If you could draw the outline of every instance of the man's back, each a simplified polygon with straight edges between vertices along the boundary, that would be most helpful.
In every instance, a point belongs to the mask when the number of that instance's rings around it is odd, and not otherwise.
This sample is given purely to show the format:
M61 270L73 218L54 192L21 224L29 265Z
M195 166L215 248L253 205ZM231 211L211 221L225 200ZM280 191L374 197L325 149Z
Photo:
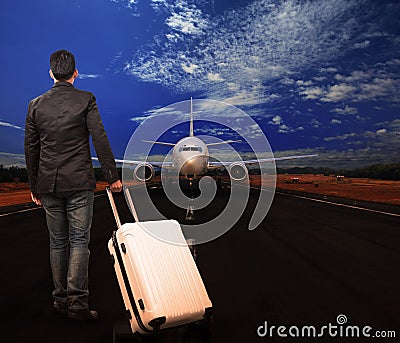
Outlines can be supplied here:
M99 114L95 98L92 93L76 89L70 82L58 82L47 92L30 102L26 125L26 146L28 153L27 163L34 174L32 178L35 186L34 192L43 193L59 191L90 190L96 188L95 179L92 165L89 141L89 135L91 135L103 169L106 179L111 183L119 179L115 171L115 162Z

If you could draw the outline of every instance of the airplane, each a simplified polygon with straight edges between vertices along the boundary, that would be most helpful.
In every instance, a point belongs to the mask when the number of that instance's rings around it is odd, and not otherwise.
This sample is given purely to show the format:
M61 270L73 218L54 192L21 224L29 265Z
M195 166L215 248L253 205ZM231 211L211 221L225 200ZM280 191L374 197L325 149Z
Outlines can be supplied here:
M205 143L201 138L194 136L193 101L191 97L190 106L190 121L189 136L182 138L176 143L143 140L143 142L168 146L172 147L172 161L168 162L149 162L120 159L114 159L118 163L125 163L137 166L134 169L133 174L136 180L142 182L147 182L152 180L155 175L155 168L159 169L163 168L175 170L180 177L189 181L191 186L194 179L199 179L211 170L226 168L231 180L236 181L241 181L248 178L248 171L247 166L259 163L263 163L286 160L314 157L318 155L316 154L291 156L274 158L254 159L242 161L232 161L228 162L210 161L209 147L214 146L239 142L241 140L229 140L212 143ZM94 156L92 159L97 160Z

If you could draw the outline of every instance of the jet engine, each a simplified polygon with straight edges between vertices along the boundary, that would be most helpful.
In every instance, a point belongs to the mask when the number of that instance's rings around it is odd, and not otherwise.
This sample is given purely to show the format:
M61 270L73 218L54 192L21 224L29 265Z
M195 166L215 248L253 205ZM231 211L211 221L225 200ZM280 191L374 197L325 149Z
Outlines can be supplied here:
M247 178L248 178L248 171L244 163L239 162L235 162L235 163L230 164L227 169L231 179L235 181L241 181Z
M144 162L139 164L135 167L135 168L133 173L136 180L143 182L149 181L150 180L154 177L155 171L154 173L154 168L150 163Z

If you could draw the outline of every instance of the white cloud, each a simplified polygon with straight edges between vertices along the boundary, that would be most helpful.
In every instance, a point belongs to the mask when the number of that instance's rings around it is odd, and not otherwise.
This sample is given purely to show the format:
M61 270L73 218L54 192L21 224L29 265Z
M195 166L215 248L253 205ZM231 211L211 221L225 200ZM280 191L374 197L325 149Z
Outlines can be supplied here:
M229 90L229 91L234 92L238 92L236 91L240 90L240 85L236 83L232 82L228 82L227 85L227 86Z
M169 33L165 35L167 39L173 43L176 43L180 37L178 34L174 33Z
M357 87L356 87L352 85L342 83L340 84L334 85L328 88L328 90L326 94L321 99L322 101L327 102L338 102L343 101L352 97L355 92L357 91Z
M314 100L315 99L319 99L326 94L326 92L323 88L319 87L309 87L311 88L307 88L300 92L300 94L305 95L305 98L308 99Z
M279 81L281 82L279 83L290 86L295 84L295 80L292 79L287 77L285 77Z
M167 6L167 0L151 0L152 6L156 7L157 6Z
M287 125L283 124L284 125L280 125L279 128L278 132L281 133L285 133L292 132L292 131Z
M388 126L393 129L400 129L400 119L396 119L388 123Z
M239 106L253 106L259 104L263 102L264 90L262 85L256 84L246 89L246 88L241 87L231 96L224 98L225 92L223 91L215 90L214 93L220 99L232 105Z
M333 137L327 137L323 139L326 141L326 142L338 140L341 141L346 140L350 138L356 137L358 135L355 133L350 133L346 134L340 135Z
M171 28L176 31L177 31L186 35L200 35L204 33L204 31L207 27L207 21L202 18L202 14L200 10L196 8L192 7L181 11L178 13L174 13L166 20L166 24Z
M366 41L358 43L357 42L354 46L355 49L363 49L369 46L371 42L372 41L367 40Z
M197 65L193 64L191 64L188 66L184 64L181 64L182 68L186 73L190 74L194 74L199 67Z
M340 124L343 122L337 119L332 119L331 122L333 124Z
M2 121L0 121L0 126L12 128L21 130L25 130L23 128L17 125Z
M393 59L387 62L386 64L389 66L399 66L400 64L400 59L396 58L394 59Z
M350 102L375 101L387 101L396 103L400 103L400 94L397 89L400 89L400 80L397 74L389 71L392 65L396 65L396 58L384 63L378 63L363 70L355 70L347 75L336 73L333 80L337 82L329 85L313 86L311 82L301 80L296 83L298 93L302 95L307 99L333 103L346 101ZM333 111L342 114L353 114L358 113L356 109L347 105L344 109L338 108ZM317 80L318 77L314 77L313 80ZM321 82L326 81L322 78Z
M118 4L122 4L122 5L130 10L131 15L135 16L139 16L137 8L137 6L140 1L141 0L109 0L112 2Z
M129 120L140 124L141 123L146 119L147 119L147 116L136 116L138 117L134 117Z
M382 135L387 133L387 129L380 129L376 131L377 136L378 135Z
M223 136L221 135L227 136L231 135L231 137L234 133L228 128L210 128L205 126L200 128L195 128L194 131L196 135L200 135L215 136Z
M210 73L209 74L208 72L207 77L210 81L220 82L224 81L224 80L219 73L214 73L216 74Z
M370 99L368 100L378 100L384 98L386 98L394 102L400 102L400 95L398 91L400 88L400 79L387 77L387 78L380 77L376 77L370 82L361 84L360 87L361 92L358 97L359 101Z
M343 108L336 108L330 111L332 112L345 115L348 114L357 114L358 112L357 108L347 105Z
M78 76L79 79L94 79L99 77L102 75L96 74L83 74L79 73Z
M338 71L338 69L334 67L327 67L325 68L321 67L320 70L320 72L325 73L334 73Z
M298 127L296 130L292 129L285 124L283 123L283 119L280 115L276 115L272 117L272 118L269 122L269 124L276 126L278 126L278 132L281 133L286 133L304 130L304 128L302 127Z
M277 125L281 125L281 124L283 120L281 116L277 115L275 116L274 116L270 122L270 124Z
M269 94L265 95L265 97L264 98L268 101L266 102L270 101L273 101L281 98L281 95L277 94L272 93L274 94Z
M314 118L314 119L311 120L310 125L314 128L319 128L322 124L322 123L318 121L318 120Z
M340 74L336 74L335 77L336 80L343 82L351 83L356 82L368 80L372 77L373 73L372 69L368 71L355 70L348 76L344 76Z
M143 46L126 66L125 71L143 81L158 83L180 92L201 91L212 98L221 100L230 99L236 104L257 104L274 100L264 96L270 91L267 87L268 81L280 79L282 84L290 85L295 82L291 76L303 69L308 69L311 65L320 66L321 73L327 74L337 72L337 68L330 65L330 61L343 54L354 34L359 28L358 20L363 18L355 18L352 13L363 8L364 1L340 0L333 2L329 0L297 2L293 1L277 2L273 0L260 0L252 2L248 5L216 16L211 2L200 2L192 0L152 0L152 6L165 24L165 30L148 45ZM303 89L307 99L318 99L324 95L323 88ZM307 87L312 86L312 81L298 80L298 86ZM328 93L327 101L333 101L338 97ZM246 101L243 96L248 93L252 94L250 100ZM190 65L197 66L195 74ZM260 85L255 92L254 84Z
M297 80L296 83L297 86L310 86L314 83L312 81L308 80L309 81Z

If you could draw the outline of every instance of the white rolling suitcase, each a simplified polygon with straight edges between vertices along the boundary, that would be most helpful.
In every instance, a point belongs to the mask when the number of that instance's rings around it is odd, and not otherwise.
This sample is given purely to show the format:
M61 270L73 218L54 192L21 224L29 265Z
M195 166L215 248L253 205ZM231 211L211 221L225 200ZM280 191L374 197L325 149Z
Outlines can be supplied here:
M150 334L159 330L198 321L211 316L212 305L194 260L178 222L173 220L150 221L121 224L111 191L106 189L118 227L108 245L114 264L116 274L130 323L131 328L133 333ZM163 241L148 232L154 233L159 230L168 230L169 235L173 235L178 245Z

